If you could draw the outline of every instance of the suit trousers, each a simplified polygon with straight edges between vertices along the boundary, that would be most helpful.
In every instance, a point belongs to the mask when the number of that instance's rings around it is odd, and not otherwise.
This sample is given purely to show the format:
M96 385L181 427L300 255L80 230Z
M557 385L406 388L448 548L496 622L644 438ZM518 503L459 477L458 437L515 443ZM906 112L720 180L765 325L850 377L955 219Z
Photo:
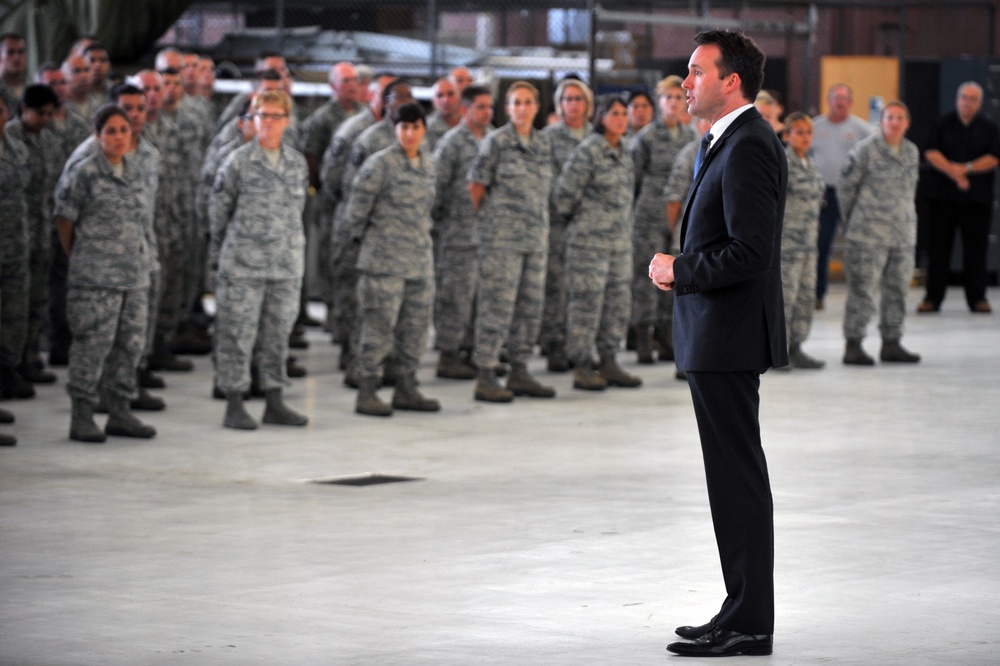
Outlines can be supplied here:
M760 373L756 371L730 372L702 372L689 370L687 374L701 440L710 505L727 594L717 619L718 627L749 634L772 634L774 621L773 546L773 506L766 460L761 442L758 416Z

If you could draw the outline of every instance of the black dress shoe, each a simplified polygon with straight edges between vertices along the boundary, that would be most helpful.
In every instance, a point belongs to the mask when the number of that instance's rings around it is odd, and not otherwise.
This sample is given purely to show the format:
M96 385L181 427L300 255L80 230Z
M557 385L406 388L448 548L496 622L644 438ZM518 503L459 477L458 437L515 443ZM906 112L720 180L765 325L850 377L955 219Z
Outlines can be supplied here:
M772 635L756 635L744 634L717 627L692 642L679 642L668 645L666 650L682 656L703 657L720 657L738 655L759 656L772 654Z
M697 626L680 626L675 629L675 633L681 637L690 640L694 640L704 635L713 629L717 620L717 616L714 616L708 623Z

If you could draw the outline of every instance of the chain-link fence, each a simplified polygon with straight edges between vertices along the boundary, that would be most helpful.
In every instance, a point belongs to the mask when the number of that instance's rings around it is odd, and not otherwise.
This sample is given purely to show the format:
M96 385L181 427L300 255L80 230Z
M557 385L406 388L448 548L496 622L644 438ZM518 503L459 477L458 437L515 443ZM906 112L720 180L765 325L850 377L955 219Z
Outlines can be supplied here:
M819 99L818 60L824 54L894 55L901 59L965 54L991 56L995 50L996 4L987 0L927 2L813 2L790 0L751 3L728 0L601 2L590 0L535 1L501 0L423 0L308 2L301 0L245 0L238 2L195 2L159 42L192 47L214 56L224 76L247 76L257 53L266 48L284 53L298 80L322 82L331 63L344 59L429 84L458 65L471 68L477 78L500 87L512 79L531 79L547 94L563 76L573 74L591 83L596 92L652 88L664 74L685 74L694 33L707 27L741 28L757 40L769 57L765 86L787 100L786 108L815 111Z

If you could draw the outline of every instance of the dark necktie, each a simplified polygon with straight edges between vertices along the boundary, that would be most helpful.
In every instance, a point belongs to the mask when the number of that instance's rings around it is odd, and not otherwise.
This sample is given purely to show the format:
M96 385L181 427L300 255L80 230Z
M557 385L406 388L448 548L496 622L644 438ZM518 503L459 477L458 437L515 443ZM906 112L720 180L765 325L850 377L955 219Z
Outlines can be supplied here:
M695 160L694 177L696 178L700 170L702 164L705 162L713 136L711 133L707 133L702 140Z

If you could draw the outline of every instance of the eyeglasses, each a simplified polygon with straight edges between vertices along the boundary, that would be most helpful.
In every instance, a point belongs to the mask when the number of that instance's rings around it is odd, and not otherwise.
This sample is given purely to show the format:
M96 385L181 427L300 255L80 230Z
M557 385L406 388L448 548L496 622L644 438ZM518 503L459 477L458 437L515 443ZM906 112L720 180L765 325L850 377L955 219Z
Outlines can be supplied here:
M288 118L288 114L284 113L272 113L258 112L253 115L262 120L272 120L276 121Z

